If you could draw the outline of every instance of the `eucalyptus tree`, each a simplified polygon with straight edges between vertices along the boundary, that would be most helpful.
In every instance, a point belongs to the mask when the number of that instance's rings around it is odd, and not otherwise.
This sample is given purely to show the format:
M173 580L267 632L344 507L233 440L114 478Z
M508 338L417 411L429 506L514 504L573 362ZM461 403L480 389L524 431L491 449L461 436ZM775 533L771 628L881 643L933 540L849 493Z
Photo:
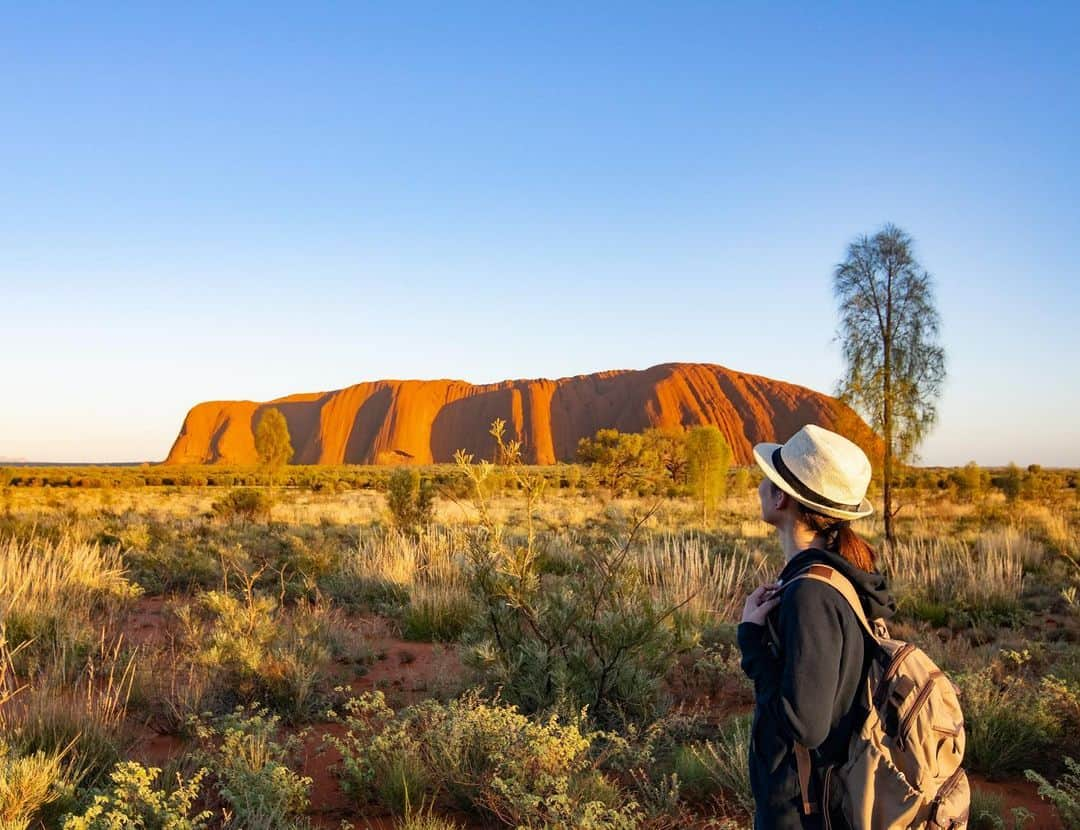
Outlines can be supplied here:
M911 236L889 223L872 236L862 235L849 245L846 259L835 268L833 285L839 312L838 335L846 365L845 373L838 385L839 396L859 410L883 440L883 515L887 542L895 541L893 497L896 464L912 460L919 445L936 421L938 400L945 377L945 352L939 342L940 319L934 301L932 279L915 258Z

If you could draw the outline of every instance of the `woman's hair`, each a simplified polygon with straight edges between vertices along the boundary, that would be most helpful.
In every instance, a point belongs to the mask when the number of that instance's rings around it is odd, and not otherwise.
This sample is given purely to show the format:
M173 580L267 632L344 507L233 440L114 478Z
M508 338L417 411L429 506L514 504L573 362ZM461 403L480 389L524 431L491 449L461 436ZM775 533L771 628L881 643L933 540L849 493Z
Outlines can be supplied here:
M852 529L850 521L829 517L814 511L797 502L800 518L810 529L824 536L825 549L838 554L851 564L864 571L875 571L876 554L872 547Z

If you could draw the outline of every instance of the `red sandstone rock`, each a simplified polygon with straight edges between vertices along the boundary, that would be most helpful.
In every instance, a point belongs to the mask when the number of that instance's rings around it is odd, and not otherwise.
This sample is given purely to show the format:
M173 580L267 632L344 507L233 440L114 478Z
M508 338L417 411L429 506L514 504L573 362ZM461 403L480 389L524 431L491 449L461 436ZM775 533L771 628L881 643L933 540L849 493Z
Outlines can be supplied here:
M718 425L732 447L736 464L751 463L751 446L760 441L783 441L808 422L846 434L873 454L880 452L880 441L851 409L836 399L801 386L734 371L717 365L672 363L641 370L617 370L559 379L513 380L479 386L455 380L387 380L361 383L338 391L293 395L264 403L245 401L217 401L198 404L189 412L165 463L175 464L254 464L257 460L252 431L263 409L276 406L287 420L294 450L293 464L425 464L451 461L458 448L489 459L495 447L488 431L496 417L506 420L508 437L522 440L527 461L542 464L573 460L578 440L606 427L634 433L653 427L689 427L705 424Z

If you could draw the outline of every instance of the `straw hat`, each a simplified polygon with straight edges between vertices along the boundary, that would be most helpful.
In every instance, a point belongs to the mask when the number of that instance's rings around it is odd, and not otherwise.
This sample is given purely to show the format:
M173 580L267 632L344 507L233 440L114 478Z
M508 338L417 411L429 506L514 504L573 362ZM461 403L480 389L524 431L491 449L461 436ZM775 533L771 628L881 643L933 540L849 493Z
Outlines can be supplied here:
M814 511L831 517L849 520L871 515L873 508L865 496L871 477L871 464L862 449L843 436L809 423L799 430L785 444L765 443L756 444L753 451L757 463L772 482L798 502Z

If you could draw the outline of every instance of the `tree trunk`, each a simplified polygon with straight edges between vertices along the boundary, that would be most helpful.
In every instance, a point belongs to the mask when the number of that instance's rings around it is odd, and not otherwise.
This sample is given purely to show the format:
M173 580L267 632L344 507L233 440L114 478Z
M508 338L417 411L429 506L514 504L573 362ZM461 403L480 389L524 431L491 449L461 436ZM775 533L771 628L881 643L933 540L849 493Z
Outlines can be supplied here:
M881 471L882 485L882 511L885 516L885 542L891 547L896 538L892 525L892 339L887 335L885 339L885 378L883 378L885 396L885 412L882 413L881 424L885 440L885 468Z

